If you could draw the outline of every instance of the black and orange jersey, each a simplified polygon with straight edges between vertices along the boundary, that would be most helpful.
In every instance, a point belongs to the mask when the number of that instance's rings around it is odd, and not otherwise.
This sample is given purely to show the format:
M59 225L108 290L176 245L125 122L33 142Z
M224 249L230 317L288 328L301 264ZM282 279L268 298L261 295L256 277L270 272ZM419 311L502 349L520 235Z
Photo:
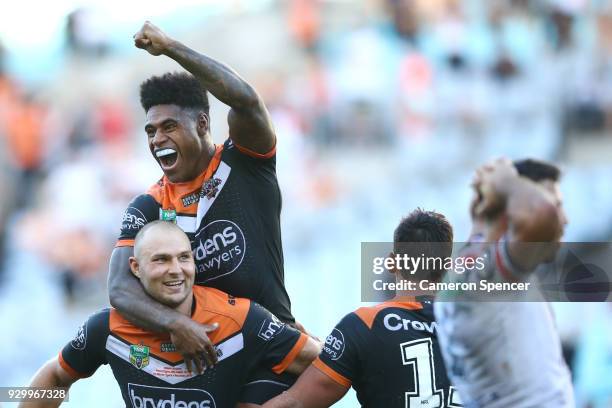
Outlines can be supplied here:
M338 383L347 387L352 385L362 406L387 408L460 407L458 396L447 377L436 334L437 329L433 314L432 302L424 299L420 302L399 302L389 301L373 307L363 307L345 316L326 339L323 351L313 364L318 369Z
M212 288L194 287L194 303L192 319L205 324L219 323L219 328L208 334L218 354L218 364L200 374L189 372L180 354L176 352L168 334L148 332L133 325L126 320L114 309L105 309L91 316L79 330L74 340L67 344L59 354L59 362L64 369L76 378L91 376L101 364L109 364L119 385L127 407L192 406L213 408L234 407L240 396L242 387L257 367L267 367L278 374L282 373L294 360L305 344L307 337L279 320L272 314L258 304L247 299L237 298Z
M229 138L223 145L218 146L208 168L192 181L181 183L171 183L165 176L144 194L138 196L132 201L124 214L122 227L117 246L131 246L138 231L147 223L159 219L173 221L185 231L190 238L196 264L196 283L219 289L238 297L244 297L254 300L269 310L285 322L294 322L289 298L284 285L283 260L280 225L281 195L276 176L276 158L274 149L266 155L260 155L236 145Z

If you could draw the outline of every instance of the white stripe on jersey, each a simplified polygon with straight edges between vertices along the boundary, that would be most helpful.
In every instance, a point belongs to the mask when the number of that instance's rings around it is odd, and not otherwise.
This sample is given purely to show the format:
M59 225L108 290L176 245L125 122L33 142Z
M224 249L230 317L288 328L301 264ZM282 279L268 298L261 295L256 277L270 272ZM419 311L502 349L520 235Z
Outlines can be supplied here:
M171 365L156 358L152 355L147 356L150 362L140 369L151 375L170 384L174 384L181 382L199 375L195 371L192 373L188 371L184 362L177 365ZM244 340L242 332L215 346L218 356L218 363L244 349ZM107 336L106 349L113 354L125 361L131 364L130 359L130 345L111 335Z
M231 171L231 167L221 160L217 169L211 178L216 178L220 180L220 183L217 187L218 191L213 197L209 198L201 198L198 204L197 212L196 227L199 226L202 220L205 216L220 193L227 181L229 177Z
M196 216L177 215L176 218L176 224L186 233L195 233L197 227L196 220Z

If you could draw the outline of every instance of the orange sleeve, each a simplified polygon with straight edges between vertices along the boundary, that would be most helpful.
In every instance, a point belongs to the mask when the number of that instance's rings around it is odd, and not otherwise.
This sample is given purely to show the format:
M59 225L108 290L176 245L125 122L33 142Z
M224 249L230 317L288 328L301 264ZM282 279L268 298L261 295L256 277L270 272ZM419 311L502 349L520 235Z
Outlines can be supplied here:
M282 373L295 359L304 346L307 340L308 336L303 333L300 333L300 336L294 346L281 362L276 365L272 367L272 371L278 374Z
M340 374L326 364L318 357L317 357L312 364L316 368L323 373L339 384L346 387L350 387L352 383L349 379Z
M255 158L262 159L268 159L274 156L276 152L276 141L274 146L271 150L264 154L258 153L247 148L239 145L235 142L233 141L234 146L242 153Z
M132 246L133 248L135 240L133 239L122 239L118 240L115 246L116 247L121 247Z
M88 374L82 374L73 369L63 358L61 351L58 356L58 360L61 367L71 376L76 379L86 378L87 377L91 376L91 374L87 375Z

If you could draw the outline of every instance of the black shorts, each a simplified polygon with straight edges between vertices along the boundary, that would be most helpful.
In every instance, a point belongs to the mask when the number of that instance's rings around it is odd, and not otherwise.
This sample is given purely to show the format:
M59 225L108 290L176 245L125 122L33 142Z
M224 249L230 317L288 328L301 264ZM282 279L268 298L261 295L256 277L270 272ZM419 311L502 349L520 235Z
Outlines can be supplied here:
M294 384L298 376L288 373L276 374L268 368L258 368L250 377L242 389L242 394L240 398L240 402L260 405L273 398L285 391Z

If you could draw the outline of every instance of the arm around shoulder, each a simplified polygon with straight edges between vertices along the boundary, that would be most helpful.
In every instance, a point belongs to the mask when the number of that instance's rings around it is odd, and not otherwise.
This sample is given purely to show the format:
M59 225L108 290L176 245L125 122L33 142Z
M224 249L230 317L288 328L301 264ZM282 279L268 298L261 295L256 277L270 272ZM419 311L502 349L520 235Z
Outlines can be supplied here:
M133 254L133 247L129 246L125 246L123 247L116 247L112 252L109 266L108 285L109 296L110 304L117 309L121 310L123 303L124 297L129 289L130 284L134 283L139 284L129 271L129 259Z

